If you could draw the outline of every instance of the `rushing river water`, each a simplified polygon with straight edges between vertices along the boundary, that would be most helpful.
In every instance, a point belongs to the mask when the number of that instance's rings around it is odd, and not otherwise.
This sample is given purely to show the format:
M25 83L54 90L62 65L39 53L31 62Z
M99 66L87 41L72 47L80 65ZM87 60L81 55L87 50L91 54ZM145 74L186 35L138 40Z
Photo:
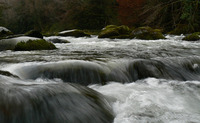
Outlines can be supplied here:
M0 74L0 121L12 123L28 123L43 122L47 123L62 122L95 122L104 123L108 122L121 123L144 123L148 122L153 123L200 123L200 42L192 42L182 41L183 36L166 36L166 40L108 39L99 39L95 36L90 38L54 37L45 37L46 40L57 38L68 40L72 43L55 44L58 49L49 51L16 51L0 51L0 70L7 71L20 78L9 77Z

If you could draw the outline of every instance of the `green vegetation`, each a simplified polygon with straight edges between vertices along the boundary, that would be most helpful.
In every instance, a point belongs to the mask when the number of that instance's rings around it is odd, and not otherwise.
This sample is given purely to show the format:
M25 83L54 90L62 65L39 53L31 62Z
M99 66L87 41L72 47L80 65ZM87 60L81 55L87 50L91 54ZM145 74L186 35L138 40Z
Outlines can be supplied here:
M130 28L124 25L120 26L113 25L109 25L107 26L104 28L103 28L98 37L99 38L120 38L118 39L123 38L127 38L131 37L129 35L131 32Z
M199 37L200 33L200 32L197 32L189 35L184 38L183 39L183 40L190 41L195 41L200 40L200 35Z
M7 27L16 33L22 33L26 32L30 30L38 30L48 35L54 32L58 32L61 30L67 30L76 28L81 29L98 30L107 25L111 23L117 23L117 5L115 0L62 0L64 1L58 0L12 0L8 0L4 6L9 6L2 12L5 13L2 18L5 22L3 26Z
M165 39L165 38L161 32L161 30L157 29L153 29L150 27L140 27L136 29L132 32L132 37L134 37L138 39L151 40L161 39Z
M169 32L169 34L178 35L183 34L187 34L191 32L191 29L188 28L188 25L184 24L180 24L178 25L177 25L175 29ZM192 30L192 32L193 32L193 31Z
M173 30L174 30L174 33L179 34L185 33L191 33L200 30L200 1L198 0L147 0L142 13L141 15L142 15L144 19L142 20L144 25L149 25L153 27L157 27L162 28L167 32ZM184 25L182 30L180 25Z
M39 40L30 40L26 42L21 42L17 43L17 44L14 49L16 51L24 51L39 50L51 50L56 49L55 45L51 43L46 41L43 39Z
M123 23L130 25L136 25L137 27L144 26L150 26L150 27L162 29L165 33L170 32L170 34L186 34L200 31L200 0L143 0L135 2L130 0L124 1L121 0L121 4L118 4L120 0L8 0L0 3L0 25L8 28L14 32L18 34L26 32L30 30L37 30L43 33L48 36L56 34L54 33L63 30L77 29L84 30L99 30L108 25L123 25ZM128 37L128 34L118 35L113 31L109 33L114 36L111 38L119 38ZM127 14L127 10L131 13L136 13L133 15ZM120 22L119 18L123 18L124 23ZM130 12L136 10L137 12ZM131 24L128 22L133 22Z

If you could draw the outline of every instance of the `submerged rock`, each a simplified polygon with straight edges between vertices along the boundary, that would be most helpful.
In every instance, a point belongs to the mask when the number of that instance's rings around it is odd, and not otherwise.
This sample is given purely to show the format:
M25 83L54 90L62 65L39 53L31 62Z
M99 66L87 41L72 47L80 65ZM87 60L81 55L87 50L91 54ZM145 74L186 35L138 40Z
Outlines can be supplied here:
M13 34L11 31L4 27L0 27L0 38L3 37L5 37Z
M69 36L78 37L76 38L81 37L90 37L90 35L81 30L75 29L76 30L71 30L60 32L59 31L58 36Z
M129 27L124 25L120 26L113 25L109 25L107 26L104 28L103 28L98 37L99 38L109 38L113 39L117 38L122 39L126 38L130 38L129 34L130 34L131 31Z
M3 123L112 123L114 118L111 109L103 95L89 88L78 85L65 83L52 83L40 84L18 80L7 78L0 76L0 100L1 98L0 105L0 121Z
M7 71L0 70L0 75L3 75L11 77L20 78L16 75L13 75L13 74Z
M150 27L140 27L134 30L133 31L131 35L132 38L134 38L146 40L154 40L161 39L165 39L165 38L161 32L161 30L157 29L153 29Z
M200 35L199 37L200 33L200 32L195 32L197 33L193 33L189 35L187 35L187 36L183 38L183 40L190 41L196 41L200 40Z
M30 40L26 42L21 42L17 43L17 44L14 49L16 51L24 51L39 50L51 50L56 49L55 45L51 43L46 41L47 40L41 39L39 40Z
M53 43L71 43L67 40L56 38L51 38L47 40Z
M34 30L32 30L30 31L26 33L25 32L25 36L34 37L43 39L43 35L38 31Z

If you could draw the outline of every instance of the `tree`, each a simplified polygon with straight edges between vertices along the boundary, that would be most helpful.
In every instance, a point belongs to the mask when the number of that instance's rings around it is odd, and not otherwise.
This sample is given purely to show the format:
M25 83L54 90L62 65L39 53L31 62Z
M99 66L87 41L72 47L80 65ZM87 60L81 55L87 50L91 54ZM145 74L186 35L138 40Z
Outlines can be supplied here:
M136 26L140 25L141 22L140 21L139 15L141 12L141 10L144 4L145 0L117 0L118 4L119 4L118 8L119 18L122 24L130 26Z
M143 22L144 25L147 25L159 27L163 28L168 31L176 27L181 24L183 24L187 25L187 28L188 32L200 31L199 29L200 23L200 1L198 0L147 0L145 5L143 8L143 12L141 13Z
M73 21L74 20L78 20L77 25L78 28L83 29L101 29L107 25L112 23L117 23L116 18L117 18L116 14L117 16L116 8L117 8L116 4L117 5L115 0L85 0L86 3L83 7L82 5L82 10L75 14Z

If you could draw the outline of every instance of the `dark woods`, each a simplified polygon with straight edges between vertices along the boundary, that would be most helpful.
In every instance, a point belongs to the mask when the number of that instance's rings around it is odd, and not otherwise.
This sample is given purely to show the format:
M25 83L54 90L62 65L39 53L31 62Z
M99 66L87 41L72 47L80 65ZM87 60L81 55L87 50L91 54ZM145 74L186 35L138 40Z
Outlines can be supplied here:
M5 2L1 2L1 25L5 26L14 31L19 33L29 31L27 30L35 29L43 31L56 31L66 29L78 28L83 29L100 29L106 25L111 23L115 21L116 15L116 2L112 0L8 0Z
M144 26L149 26L162 29L165 31L170 31L181 26L186 32L191 32L200 31L200 0L135 0L94 0L0 0L0 26L4 26L12 30L16 33L22 33L34 29L39 30L45 32L54 32L63 30L76 28L80 29L99 30L109 24L122 25L122 24L127 25L131 27Z

